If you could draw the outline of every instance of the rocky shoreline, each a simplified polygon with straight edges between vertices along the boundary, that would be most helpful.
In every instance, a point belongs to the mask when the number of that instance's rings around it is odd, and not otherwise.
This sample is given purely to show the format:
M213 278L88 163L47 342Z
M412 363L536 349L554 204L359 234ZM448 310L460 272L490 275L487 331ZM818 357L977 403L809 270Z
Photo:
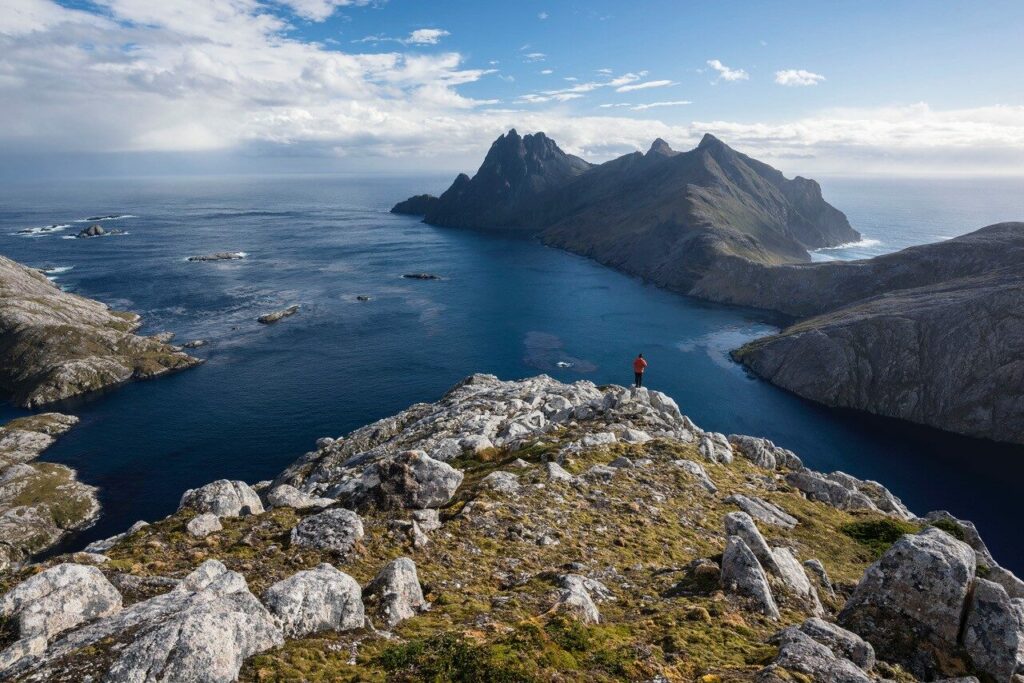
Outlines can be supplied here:
M78 481L74 470L63 465L36 461L37 457L77 424L78 418L57 413L45 413L13 420L0 427L0 573L36 554L55 545L70 532L90 526L99 516L100 508L95 487L85 485Z
M146 379L197 366L201 361L158 339L133 334L142 325L137 314L111 310L102 303L62 291L42 274L4 257L0 257L0 337L4 338L3 353L5 362L0 365L0 391L19 406L33 408L137 379Z
M29 681L100 679L109 681L424 680L851 681L928 681L977 675L1009 683L1024 674L1024 583L996 563L972 524L938 511L919 518L879 483L805 469L797 455L758 437L704 432L662 393L582 382L563 384L545 376L507 382L474 374L434 403L417 405L337 439L325 438L272 482L218 481L184 493L178 512L77 552L0 577L0 677Z

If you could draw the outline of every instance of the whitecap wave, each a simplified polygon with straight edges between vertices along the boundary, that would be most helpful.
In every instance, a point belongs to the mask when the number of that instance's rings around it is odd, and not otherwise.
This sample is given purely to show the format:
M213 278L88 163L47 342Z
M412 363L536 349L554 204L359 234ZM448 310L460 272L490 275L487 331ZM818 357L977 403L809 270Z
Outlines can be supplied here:
M27 237L36 237L62 231L70 227L70 224L50 224L52 225L27 228L19 230L11 234L16 236Z
M823 247L812 251L817 252L823 252L855 248L865 248L879 246L883 243L879 240L871 238L864 238L858 241L846 243L830 247Z
M73 265L69 266L61 266L45 267L40 270L47 275L57 275L65 273L70 271L74 269Z
M130 214L111 214L107 215L93 216L74 220L73 223L96 222L125 219L132 218L136 218L137 216Z

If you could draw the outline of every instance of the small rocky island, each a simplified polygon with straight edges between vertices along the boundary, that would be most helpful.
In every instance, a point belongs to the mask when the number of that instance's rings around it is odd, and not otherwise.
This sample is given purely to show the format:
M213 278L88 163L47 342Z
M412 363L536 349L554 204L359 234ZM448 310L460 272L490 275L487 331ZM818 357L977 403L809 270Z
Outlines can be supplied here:
M696 149L678 153L659 138L645 155L638 152L596 166L567 154L542 133L520 136L514 130L496 140L473 179L461 174L441 197L420 195L395 205L392 212L422 215L427 224L526 234L683 294L717 302L774 310L792 317L795 323L780 334L736 350L734 357L760 376L799 395L832 406L858 409L972 436L1024 444L1024 329L1019 312L1024 300L1024 223L1003 223L954 239L864 261L810 263L809 250L860 240L842 213L825 201L815 180L791 178L706 134Z
M325 438L272 482L219 480L183 493L177 513L151 524L139 522L123 533L75 553L16 568L0 580L0 678L24 681L209 681L344 680L817 682L1018 681L1024 670L1024 583L994 559L973 525L939 510L918 517L879 483L806 468L797 455L757 436L717 434L699 429L664 393L585 382L563 384L545 376L510 382L474 374L434 403L422 403L337 439Z
M300 306L296 304L274 312L262 315L257 318L257 321L262 324L273 324L287 317L295 315L299 311Z
M79 238L89 238L113 236L126 234L123 231L116 229L107 230L102 226L98 224L94 224L83 229L75 236Z
M201 361L157 339L133 334L141 325L139 316L133 313L114 311L98 301L64 292L37 271L0 256L0 355L0 392L20 406L34 408L136 379L146 379L195 366Z

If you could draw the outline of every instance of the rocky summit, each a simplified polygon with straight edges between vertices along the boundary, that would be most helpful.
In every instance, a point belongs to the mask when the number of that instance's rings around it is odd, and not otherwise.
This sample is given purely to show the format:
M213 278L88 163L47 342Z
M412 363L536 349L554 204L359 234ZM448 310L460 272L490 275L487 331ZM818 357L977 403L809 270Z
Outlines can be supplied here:
M804 467L798 455L756 436L716 434L699 429L664 393L589 383L562 384L544 375L513 382L474 374L434 403L417 405L339 438L326 437L272 482L217 481L184 493L178 512L73 553L17 569L0 578L0 678L23 681L616 681L901 682L946 680L1019 682L1024 674L1024 584L994 560L973 525L939 510L919 518L880 484L839 472L821 473Z
M140 324L139 315L112 310L102 303L62 291L42 274L4 257L0 259L0 391L18 405L32 408L136 379L146 379L197 365L200 361L158 339L133 334Z

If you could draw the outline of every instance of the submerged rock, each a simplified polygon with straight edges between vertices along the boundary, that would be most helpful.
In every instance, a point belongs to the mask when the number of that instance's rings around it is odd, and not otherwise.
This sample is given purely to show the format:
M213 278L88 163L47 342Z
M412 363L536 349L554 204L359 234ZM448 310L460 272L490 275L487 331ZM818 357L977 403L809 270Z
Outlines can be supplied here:
M438 280L442 278L438 275L429 273L410 273L408 274L403 274L402 277L406 279L425 280Z
M299 305L291 305L291 306L274 312L262 315L257 318L257 321L262 324L270 324L275 323L284 318L295 315L299 310Z
M212 254L191 256L186 260L193 262L224 261L225 260L240 260L246 258L247 254L244 252L217 252Z
M120 235L125 234L122 230L114 229L108 230L98 224L94 224L81 230L76 236L79 238L88 238Z

